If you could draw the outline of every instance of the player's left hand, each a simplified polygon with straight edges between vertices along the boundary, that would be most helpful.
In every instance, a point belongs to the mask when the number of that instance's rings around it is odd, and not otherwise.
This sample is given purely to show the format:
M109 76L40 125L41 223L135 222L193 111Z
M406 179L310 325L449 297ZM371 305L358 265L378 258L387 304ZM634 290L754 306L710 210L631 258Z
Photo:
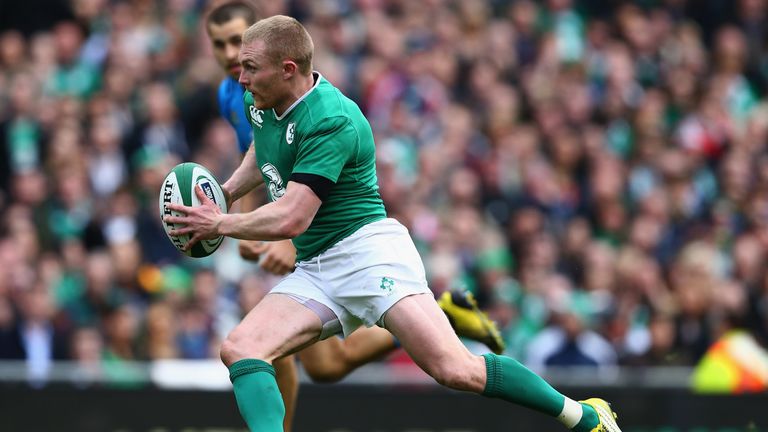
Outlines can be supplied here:
M169 223L180 224L185 226L170 231L168 235L176 237L184 235L190 235L191 237L184 250L189 250L199 241L205 239L213 239L219 237L218 228L223 215L219 206L207 197L198 184L194 189L195 193L201 204L195 207L190 207L179 204L171 203L167 204L168 209L181 213L185 216L165 216L164 221Z

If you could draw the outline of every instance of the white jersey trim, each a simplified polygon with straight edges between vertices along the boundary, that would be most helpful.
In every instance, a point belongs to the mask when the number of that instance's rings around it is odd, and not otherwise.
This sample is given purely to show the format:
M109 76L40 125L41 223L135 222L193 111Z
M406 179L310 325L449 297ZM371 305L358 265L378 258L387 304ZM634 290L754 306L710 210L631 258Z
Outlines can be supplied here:
M316 76L315 83L310 90L309 90L294 102L282 115L278 116L273 108L272 110L276 120L280 121L284 118L304 99L318 86L320 82L323 77L318 71L312 71L313 76Z

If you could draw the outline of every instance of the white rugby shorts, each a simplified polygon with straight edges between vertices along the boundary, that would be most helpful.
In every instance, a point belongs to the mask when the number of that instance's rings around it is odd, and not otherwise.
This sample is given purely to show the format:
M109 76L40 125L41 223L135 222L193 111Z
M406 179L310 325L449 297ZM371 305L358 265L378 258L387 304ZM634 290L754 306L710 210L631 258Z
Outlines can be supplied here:
M382 326L381 319L388 310L402 298L416 294L431 293L427 285L423 263L406 228L395 219L387 218L365 225L318 256L306 261L298 262L294 272L281 281L271 292L289 295L294 298L312 299L329 308L340 321L342 333L346 336L362 325L370 327L376 324ZM333 334L322 334L321 338L329 337Z

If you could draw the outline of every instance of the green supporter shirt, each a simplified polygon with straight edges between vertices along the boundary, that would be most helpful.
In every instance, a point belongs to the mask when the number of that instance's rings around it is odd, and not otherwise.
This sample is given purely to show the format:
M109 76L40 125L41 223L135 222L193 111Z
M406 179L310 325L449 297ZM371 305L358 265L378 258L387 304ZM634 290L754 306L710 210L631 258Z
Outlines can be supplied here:
M265 111L255 109L251 92L244 92L244 106L253 130L257 164L267 186L268 198L273 202L284 195L288 181L293 173L314 174L327 178L334 183L327 198L323 202L307 231L293 239L299 261L308 260L320 254L364 225L385 218L386 212L379 193L375 165L375 146L371 127L357 105L326 80L319 73L314 72L315 86L278 117L272 109Z

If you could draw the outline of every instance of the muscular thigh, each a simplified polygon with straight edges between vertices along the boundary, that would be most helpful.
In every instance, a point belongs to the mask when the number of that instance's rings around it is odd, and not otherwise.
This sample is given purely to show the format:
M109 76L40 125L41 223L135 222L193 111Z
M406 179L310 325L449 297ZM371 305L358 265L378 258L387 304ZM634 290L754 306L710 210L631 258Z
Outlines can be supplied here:
M443 312L442 312L432 296L428 294L419 294L404 298L394 305L386 314L384 318L385 327L397 337L403 347L420 367L430 369L433 364L443 362L448 358L458 356L463 357L471 355L464 345L459 340Z
M280 294L268 294L263 300L252 309L238 326L233 330L228 339L236 345L238 353L244 358L257 358L269 361L279 358L297 351L319 339L323 324L317 314L288 295Z
M402 299L389 310L384 319L385 325L400 341L403 347L418 365L440 383L454 389L480 393L486 385L486 372L485 361L482 357L471 354L458 339L445 316L431 296L427 295L414 295Z

